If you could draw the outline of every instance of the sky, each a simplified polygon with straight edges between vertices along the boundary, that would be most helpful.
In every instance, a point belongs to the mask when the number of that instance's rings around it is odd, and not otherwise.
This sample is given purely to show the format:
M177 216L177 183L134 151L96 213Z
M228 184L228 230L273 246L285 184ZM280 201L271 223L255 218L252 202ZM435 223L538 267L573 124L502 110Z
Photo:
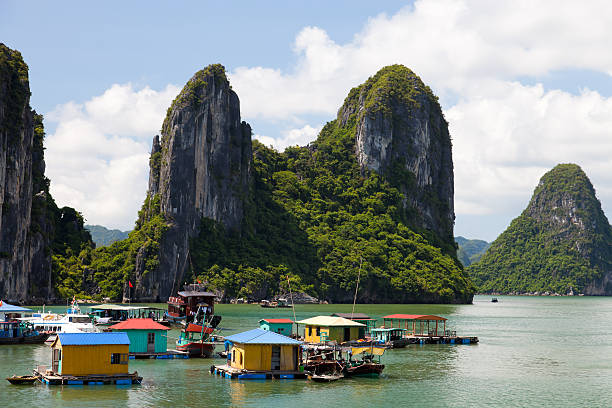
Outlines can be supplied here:
M400 63L414 70L439 97L452 136L455 185L456 235L493 241L526 206L540 177L558 163L578 163L591 179L608 219L612 214L612 21L612 3L605 1L518 1L494 2L487 0L345 1L237 1L229 2L189 1L173 2L155 1L57 2L0 0L0 42L20 51L30 68L31 106L45 117L46 174L51 180L51 192L59 206L70 205L83 213L87 223L125 230L131 230L147 189L149 153L153 136L159 132L165 113L173 98L196 71L212 63L222 63L240 99L242 118L251 124L256 138L281 150L290 145L304 145L315 139L321 127L335 116L347 92L386 65Z

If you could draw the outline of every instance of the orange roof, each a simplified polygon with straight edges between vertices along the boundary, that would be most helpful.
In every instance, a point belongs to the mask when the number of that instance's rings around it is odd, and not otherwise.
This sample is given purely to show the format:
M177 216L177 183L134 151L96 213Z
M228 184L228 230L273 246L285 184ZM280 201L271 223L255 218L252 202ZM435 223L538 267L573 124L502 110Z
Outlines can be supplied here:
M169 330L171 329L158 323L154 321L150 318L134 318L123 321L112 326L110 326L110 329L117 330L132 330L130 329L139 330Z
M393 315L388 315L383 317L383 319L387 319L410 320L433 320L446 321L447 319L439 316L431 315L420 315L398 314L391 314Z
M202 327L203 326L190 323L189 323L186 329L187 332L191 332L204 333L209 334L213 332L213 329L210 327L204 327L203 331L202 332Z
M293 323L292 319L280 318L278 319L261 319L260 322L263 321L267 322L268 323Z

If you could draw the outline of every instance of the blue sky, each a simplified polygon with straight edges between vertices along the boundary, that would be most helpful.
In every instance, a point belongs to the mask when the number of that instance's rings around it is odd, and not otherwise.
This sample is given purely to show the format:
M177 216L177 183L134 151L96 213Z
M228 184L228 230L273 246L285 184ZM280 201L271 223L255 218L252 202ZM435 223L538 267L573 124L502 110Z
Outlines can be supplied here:
M52 179L52 192L60 205L71 205L83 212L88 222L130 230L146 191L148 150L170 101L194 72L211 63L223 63L241 100L242 115L252 126L257 138L280 149L312 140L325 122L333 118L346 93L386 64L401 63L413 69L439 95L454 141L456 235L493 240L525 207L541 175L559 162L577 162L588 173L609 216L612 209L612 56L610 52L612 9L606 1L489 2L482 0L361 1L257 2L90 2L6 1L0 2L0 41L21 52L29 66L33 108L45 115L47 175Z

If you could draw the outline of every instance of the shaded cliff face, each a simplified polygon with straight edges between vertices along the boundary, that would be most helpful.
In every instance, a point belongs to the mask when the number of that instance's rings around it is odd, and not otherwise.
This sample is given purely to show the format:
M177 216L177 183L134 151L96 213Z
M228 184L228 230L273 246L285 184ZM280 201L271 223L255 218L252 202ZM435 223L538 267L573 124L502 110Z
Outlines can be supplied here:
M453 235L454 217L454 184L451 140L446 122L436 96L410 69L400 65L393 65L382 69L362 85L351 90L337 116L341 126L349 126L351 119L356 117L355 139L357 159L362 169L373 170L385 175L405 195L404 206L410 210L411 226L430 231L454 250Z
M612 295L612 230L597 198L593 187L585 173L576 164L560 164L543 176L535 190L528 207L492 244L481 260L470 268L470 272L483 291L512 292L531 292L582 293L590 295Z
M54 299L52 264L52 254L63 254L68 246L78 253L82 243L93 246L89 234L83 230L82 223L73 225L70 214L82 221L80 214L67 206L59 210L49 192L49 181L45 176L43 118L30 108L29 101L30 94L28 78L28 68L19 53L0 44L0 299L30 304L45 302Z
M151 207L145 211L145 219L156 212L160 212L169 225L160 243L159 267L145 275L146 248L141 248L136 259L136 296L141 299L165 299L181 287L182 279L189 265L189 241L198 234L202 217L215 220L231 230L239 230L243 219L245 201L249 191L250 170L252 154L250 125L240 121L240 106L238 96L231 89L222 65L211 65L193 76L174 101L163 124L161 143L156 136L153 143L148 198Z
M39 231L29 231L32 224L33 182L33 170L44 171L44 162L33 166L33 157L35 150L34 114L29 105L29 94L28 69L19 52L9 49L0 43L0 298L22 302L31 297L48 298L51 276L50 255L43 252L48 243ZM35 197L37 201L44 201L44 197Z

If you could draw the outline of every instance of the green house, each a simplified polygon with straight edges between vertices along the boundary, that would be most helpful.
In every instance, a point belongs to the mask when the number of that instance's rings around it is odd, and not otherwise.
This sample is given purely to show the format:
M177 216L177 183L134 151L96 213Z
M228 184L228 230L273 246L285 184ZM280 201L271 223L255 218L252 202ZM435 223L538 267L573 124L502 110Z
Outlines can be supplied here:
M270 331L287 336L291 336L293 331L293 321L289 319L262 319L258 322L260 323L260 328L264 330Z
M135 353L163 353L167 352L167 331L170 329L148 318L134 318L121 322L110 327L113 332L125 332L130 340L129 350L130 354Z

